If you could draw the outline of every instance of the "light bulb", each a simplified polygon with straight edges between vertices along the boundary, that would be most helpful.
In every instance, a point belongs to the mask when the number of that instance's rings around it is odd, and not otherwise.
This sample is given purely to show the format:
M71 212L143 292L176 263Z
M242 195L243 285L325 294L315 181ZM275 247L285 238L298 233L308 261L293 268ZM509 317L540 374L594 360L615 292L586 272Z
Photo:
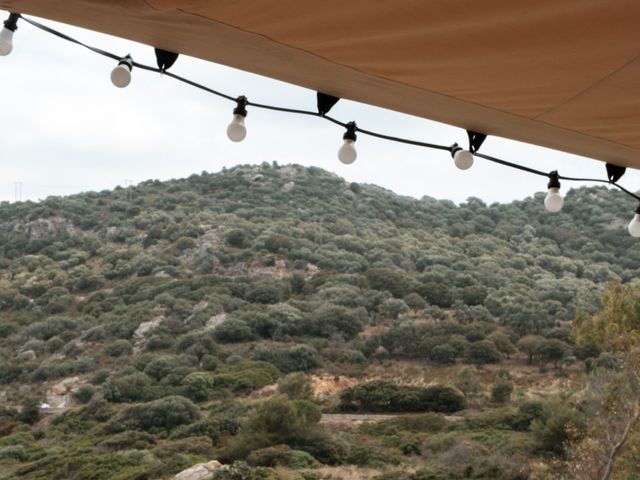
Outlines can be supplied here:
M554 213L558 212L563 208L564 200L560 193L560 189L561 185L559 181L559 173L555 170L548 174L549 180L548 185L547 183L548 192L545 198L544 203L545 209L549 212Z
M133 66L132 56L128 55L120 60L117 66L112 70L111 75L111 81L113 85L119 88L124 88L130 84L131 80L131 73Z
M456 150L453 155L455 166L461 170L466 170L472 167L474 162L474 158L471 152L460 148L460 149Z
M233 111L233 118L227 129L227 135L230 140L234 142L240 142L245 139L247 132L245 124L245 119L247 115L246 105L248 105L248 101L245 96L241 96L236 99L236 106Z
M343 136L343 144L338 151L338 159L344 164L352 164L356 160L357 156L357 152L355 146L355 142L357 139L356 131L357 129L356 123L352 121L345 125L346 131Z
M345 139L343 144L340 148L338 152L338 159L344 164L352 164L356 160L357 156L357 152L355 146L355 140Z
M227 128L227 135L230 140L234 142L240 142L245 139L247 131L245 124L245 117L240 114L234 114L233 119Z
M635 214L628 226L628 230L631 236L636 237L640 237L640 213L635 213Z
M6 56L10 54L12 50L13 45L12 44L12 40L14 32L9 29L5 27L0 31L0 56Z
M560 188L550 187L544 201L545 208L548 212L555 213L559 212L563 208L564 200L562 196L559 192Z

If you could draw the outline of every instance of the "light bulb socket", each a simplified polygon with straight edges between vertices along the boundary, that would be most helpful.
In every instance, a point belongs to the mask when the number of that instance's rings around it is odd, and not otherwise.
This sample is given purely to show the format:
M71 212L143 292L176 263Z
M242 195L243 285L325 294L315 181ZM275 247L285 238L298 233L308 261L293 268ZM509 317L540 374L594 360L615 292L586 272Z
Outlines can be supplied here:
M246 107L248 103L248 100L246 96L239 96L236 100L236 106L233 111L234 116L235 115L241 115L242 117L246 117L248 112L247 113Z
M458 151L465 150L456 143L454 143L450 148L451 157L455 159L455 155Z
M121 59L118 63L118 66L125 66L130 71L132 71L133 67L133 60L130 54L127 54L126 56Z
M343 136L344 141L345 140L350 140L355 142L357 140L357 136L356 133L357 127L356 123L353 121L346 124L346 131Z
M4 27L8 30L14 32L18 29L17 22L21 15L19 13L15 13L11 12L9 16L4 22Z
M557 171L553 171L549 173L549 181L547 185L548 189L555 188L560 189L561 185L559 181L559 175Z
M638 205L638 206L634 211L635 214L639 214L640 216L640 205Z

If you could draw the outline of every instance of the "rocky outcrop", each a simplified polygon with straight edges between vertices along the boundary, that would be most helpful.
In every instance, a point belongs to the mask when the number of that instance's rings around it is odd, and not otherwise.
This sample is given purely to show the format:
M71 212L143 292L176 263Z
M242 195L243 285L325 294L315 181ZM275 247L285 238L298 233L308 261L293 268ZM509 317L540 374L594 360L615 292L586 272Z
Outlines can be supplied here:
M165 319L165 315L159 315L148 321L140 323L133 335L133 338L136 345L143 341L147 333L153 330L159 326Z
M45 219L38 219L28 222L19 222L14 224L9 227L9 233L11 237L17 237L26 238L29 240L39 240L58 237L62 235L70 235L74 234L75 229L71 221L61 217L52 217ZM9 226L6 224L5 229Z
M78 389L82 382L79 377L71 377L63 380L54 385L45 392L45 402L52 408L67 408L70 404L72 400L72 394Z
M208 478L211 474L223 466L221 463L215 460L213 460L206 463L197 464L187 469L180 472L173 477L173 480L202 480Z
M204 327L204 330L214 329L215 328L225 321L226 317L227 319L227 314L223 312L217 315L210 317Z

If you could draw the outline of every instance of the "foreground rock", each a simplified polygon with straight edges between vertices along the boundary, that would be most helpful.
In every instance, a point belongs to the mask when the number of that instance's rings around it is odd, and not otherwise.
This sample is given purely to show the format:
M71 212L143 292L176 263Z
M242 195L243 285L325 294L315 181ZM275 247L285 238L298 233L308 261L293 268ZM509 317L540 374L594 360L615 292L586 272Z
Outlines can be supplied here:
M173 480L201 480L207 478L210 474L214 472L222 466L221 463L215 460L213 460L206 463L197 464L187 469L180 472L173 477Z

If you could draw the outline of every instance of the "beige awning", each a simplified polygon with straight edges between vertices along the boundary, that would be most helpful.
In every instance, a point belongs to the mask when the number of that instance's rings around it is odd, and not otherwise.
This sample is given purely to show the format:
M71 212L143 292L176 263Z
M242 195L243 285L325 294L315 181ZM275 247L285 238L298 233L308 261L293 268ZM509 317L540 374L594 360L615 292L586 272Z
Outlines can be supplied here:
M640 169L640 0L146 0L0 0L0 8L68 23L257 73L326 93L479 131L565 151Z

